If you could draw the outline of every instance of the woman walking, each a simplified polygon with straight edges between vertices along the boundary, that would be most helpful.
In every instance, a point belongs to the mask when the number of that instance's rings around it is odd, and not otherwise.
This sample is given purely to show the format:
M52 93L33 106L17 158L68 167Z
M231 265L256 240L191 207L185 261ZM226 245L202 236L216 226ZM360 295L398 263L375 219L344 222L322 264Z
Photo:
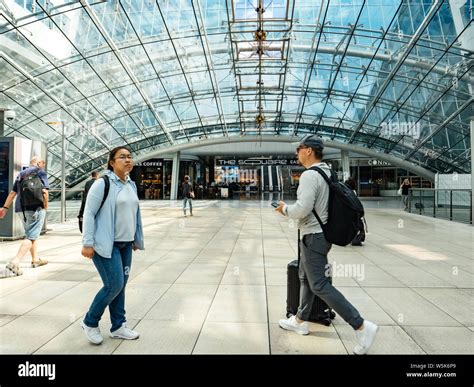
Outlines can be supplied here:
M82 323L82 327L88 339L94 344L101 344L103 339L98 326L105 309L109 307L111 323L110 337L130 340L139 338L139 333L132 330L126 325L125 308L125 287L129 277L132 259L132 250L144 250L142 224L136 185L130 178L129 174L133 167L133 159L130 151L125 147L117 147L110 152L107 171L105 176L94 183L89 191L84 212L83 227L83 240L82 255L92 259L103 282L103 287L96 295Z

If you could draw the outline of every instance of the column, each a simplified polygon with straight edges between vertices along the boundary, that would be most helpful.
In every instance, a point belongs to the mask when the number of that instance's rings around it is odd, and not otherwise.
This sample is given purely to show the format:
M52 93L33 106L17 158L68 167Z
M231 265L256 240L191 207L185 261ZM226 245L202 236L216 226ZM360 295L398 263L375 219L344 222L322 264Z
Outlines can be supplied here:
M179 181L179 175L180 157L180 153L178 150L173 156L172 174L171 183L170 200L177 200L178 189Z
M473 154L474 144L474 116L473 116L471 117L470 118L470 139L471 145L470 143L471 149L471 193L472 197L471 204L471 216L474 218L474 160ZM473 225L474 225L474 219L471 218L471 220Z
M0 110L0 137L3 137L4 135L4 111L2 110Z
M473 13L471 9L469 18L463 17L462 13L465 9L466 0L449 0L449 6L450 6L456 31L459 34L463 29L470 19L472 19ZM471 195L474 195L474 159L473 155L474 143L474 115L471 108L471 116L469 116L470 125L471 169ZM462 48L474 50L474 41L472 38L474 31L474 25L471 23L459 40ZM468 89L471 95L474 93L474 87L470 84L468 84ZM471 208L471 214L474 214L474 205ZM474 204L474 196L472 201ZM472 6L472 0L471 2L471 8Z
M346 181L350 176L349 156L349 152L344 150L341 150L341 162L343 173L343 181Z

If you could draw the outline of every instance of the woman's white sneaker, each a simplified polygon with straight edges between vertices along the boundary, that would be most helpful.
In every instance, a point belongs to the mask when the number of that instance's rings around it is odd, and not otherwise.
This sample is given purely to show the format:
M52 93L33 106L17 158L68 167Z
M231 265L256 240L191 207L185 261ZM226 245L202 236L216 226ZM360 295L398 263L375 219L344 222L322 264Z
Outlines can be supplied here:
M366 354L370 348L373 343L379 327L375 324L367 320L364 320L364 330L356 330L356 336L358 343L354 348L354 354L361 355Z
M139 333L135 331L134 331L127 326L124 322L121 327L118 329L112 332L110 332L110 337L113 338L119 338L129 340L134 340L138 338L139 337Z
M86 336L90 342L96 345L98 345L102 343L103 342L103 338L98 327L89 327L84 324L82 321L81 325L84 331Z

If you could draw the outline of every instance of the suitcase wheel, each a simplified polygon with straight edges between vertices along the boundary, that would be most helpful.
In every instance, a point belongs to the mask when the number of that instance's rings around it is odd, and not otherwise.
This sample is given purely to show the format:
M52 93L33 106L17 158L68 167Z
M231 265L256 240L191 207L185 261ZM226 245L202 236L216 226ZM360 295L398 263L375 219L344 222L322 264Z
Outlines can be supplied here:
M321 319L317 321L318 323L326 326L330 326L331 324L331 319L329 318L324 318L326 319Z

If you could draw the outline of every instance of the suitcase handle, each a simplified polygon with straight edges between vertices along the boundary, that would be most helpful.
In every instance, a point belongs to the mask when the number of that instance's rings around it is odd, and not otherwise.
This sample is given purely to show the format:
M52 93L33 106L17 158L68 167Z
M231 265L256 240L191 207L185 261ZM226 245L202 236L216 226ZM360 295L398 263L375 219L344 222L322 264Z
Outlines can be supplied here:
M298 256L298 266L299 268L300 258L300 237L301 237L300 233L300 229L298 227L298 238L297 242Z

